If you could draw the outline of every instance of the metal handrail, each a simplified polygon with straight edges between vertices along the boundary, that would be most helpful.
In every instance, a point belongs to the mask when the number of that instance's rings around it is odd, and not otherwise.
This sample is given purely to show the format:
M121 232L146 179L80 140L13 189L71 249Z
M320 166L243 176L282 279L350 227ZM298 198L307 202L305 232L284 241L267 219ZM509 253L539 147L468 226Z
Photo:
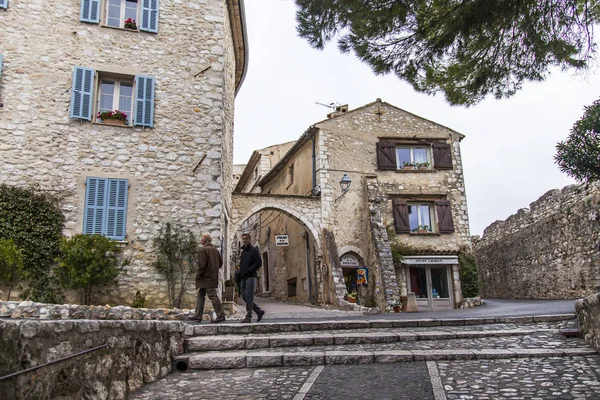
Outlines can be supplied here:
M101 349L108 346L108 343L103 344L103 345L96 347L65 357L40 365L33 367L17 372L7 375L0 377L0 381L6 380L14 377L19 375L35 371L44 367L50 365L57 363L79 356Z

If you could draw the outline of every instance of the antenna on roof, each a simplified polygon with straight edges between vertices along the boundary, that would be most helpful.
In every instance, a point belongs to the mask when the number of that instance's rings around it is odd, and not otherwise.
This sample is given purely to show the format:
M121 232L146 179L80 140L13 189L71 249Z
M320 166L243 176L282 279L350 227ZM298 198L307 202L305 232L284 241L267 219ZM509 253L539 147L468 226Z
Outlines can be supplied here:
M316 102L314 103L328 108L334 109L336 108L335 104L337 103L339 106L339 103L335 102L334 102L327 104L322 103L318 102Z

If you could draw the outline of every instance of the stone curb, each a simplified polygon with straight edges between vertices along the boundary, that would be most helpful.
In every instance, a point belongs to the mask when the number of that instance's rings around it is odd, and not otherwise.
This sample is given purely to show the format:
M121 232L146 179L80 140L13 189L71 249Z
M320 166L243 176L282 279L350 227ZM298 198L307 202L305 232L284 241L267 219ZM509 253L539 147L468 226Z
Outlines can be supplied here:
M554 349L491 349L469 350L465 349L453 350L402 350L380 351L329 351L325 350L305 352L254 352L240 351L224 353L218 352L211 352L177 357L175 361L187 361L189 369L201 370L224 369L235 369L255 367L271 367L312 366L334 364L360 364L423 361L441 361L495 359L522 358L559 357L598 355L598 350L582 348L558 348Z
M536 329L524 330L456 331L440 332L413 332L409 331L393 332L362 332L330 333L280 334L269 336L251 336L233 335L192 337L185 340L186 351L210 351L243 350L303 346L322 346L360 344L392 343L410 341L435 340L464 339L527 335L539 332L556 331L552 329Z
M525 323L554 322L575 319L576 315L573 313L569 314L508 317L474 318L450 319L425 319L403 320L378 320L340 321L284 322L245 324L238 323L214 325L202 324L196 325L188 324L185 330L186 336L197 336L254 334L277 333L329 330L340 330L386 328L434 327L441 326L462 326L505 323Z

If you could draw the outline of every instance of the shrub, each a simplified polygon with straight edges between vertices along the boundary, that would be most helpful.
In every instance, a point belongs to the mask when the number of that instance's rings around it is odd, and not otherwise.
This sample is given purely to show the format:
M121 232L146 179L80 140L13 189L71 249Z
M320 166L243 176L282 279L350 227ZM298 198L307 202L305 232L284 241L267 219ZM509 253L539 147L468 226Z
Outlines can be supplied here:
M468 250L462 250L459 255L459 261L461 280L462 293L464 298L470 298L479 296L480 290L480 285L478 277L478 270L475 257L472 251Z
M59 254L59 248L65 216L60 212L58 196L34 187L28 187L24 188L0 184L0 239L12 239L21 252L23 260L23 268L21 276L24 281L25 287L21 294L22 298L40 302L57 303L62 301L62 294L55 278L52 274L52 268L55 259Z
M146 308L147 304L146 295L142 294L139 290L137 290L132 304L132 308Z
M169 306L179 308L185 291L187 282L192 274L196 271L198 244L197 240L192 232L178 225L167 222L160 230L159 234L154 238L153 243L155 249L157 253L157 258L154 264L155 268L166 276L169 300Z
M23 269L23 258L20 249L17 247L12 239L0 239L0 278L8 287L7 301L11 300L10 299L11 292L15 284L18 280Z
M56 269L56 274L60 282L64 287L78 291L80 296L80 304L91 305L93 291L100 291L117 286L118 278L121 273L126 262L122 264L119 257L122 252L117 243L101 235L84 235L80 234L72 237L63 239L60 246L61 252Z

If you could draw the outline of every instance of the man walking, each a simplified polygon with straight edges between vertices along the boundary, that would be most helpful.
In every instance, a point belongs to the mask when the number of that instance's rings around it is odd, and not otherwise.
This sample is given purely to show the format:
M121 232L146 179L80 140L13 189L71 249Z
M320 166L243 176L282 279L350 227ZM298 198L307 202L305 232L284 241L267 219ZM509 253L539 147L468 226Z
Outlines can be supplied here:
M198 253L198 269L196 277L196 288L198 292L196 305L195 316L189 319L201 321L204 308L206 294L208 296L218 317L212 323L218 323L226 320L222 309L222 305L219 297L217 291L219 280L219 270L223 264L220 252L212 244L212 239L209 233L203 234L200 242L203 246Z
M246 304L246 308L247 316L240 322L245 323L251 323L252 311L256 312L257 316L257 322L260 322L265 313L254 301L254 292L256 285L257 275L257 271L262 265L262 263L258 249L250 244L250 236L247 232L241 235L243 243L242 248L240 266L240 278L241 282L240 287L240 293Z

